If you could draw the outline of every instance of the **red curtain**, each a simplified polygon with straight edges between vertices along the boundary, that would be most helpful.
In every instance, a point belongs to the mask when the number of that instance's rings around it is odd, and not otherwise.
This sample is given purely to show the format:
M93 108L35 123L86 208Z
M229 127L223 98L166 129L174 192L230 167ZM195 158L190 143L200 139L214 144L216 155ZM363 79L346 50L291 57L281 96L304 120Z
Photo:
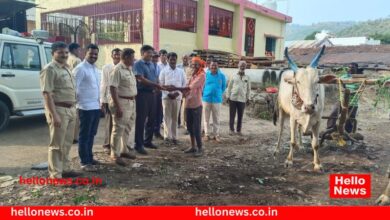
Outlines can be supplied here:
M197 2L192 0L161 0L160 5L160 27L163 28L191 32L196 32L197 18Z
M225 37L232 38L233 15L233 12L212 6L210 6L209 17L209 34L212 35L220 36Z

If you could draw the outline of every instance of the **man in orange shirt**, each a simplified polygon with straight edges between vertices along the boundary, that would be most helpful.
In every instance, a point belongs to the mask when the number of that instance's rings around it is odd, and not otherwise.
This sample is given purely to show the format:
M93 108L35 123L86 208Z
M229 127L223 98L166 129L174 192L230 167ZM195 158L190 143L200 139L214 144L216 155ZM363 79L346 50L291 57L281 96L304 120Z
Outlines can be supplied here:
M197 57L194 57L192 60L191 66L193 70L192 76L191 77L186 88L184 88L184 95L186 99L185 108L186 114L187 128L190 134L191 142L191 147L184 152L187 153L194 153L195 156L203 156L203 151L201 135L202 103L202 94L205 81L204 65L204 61Z

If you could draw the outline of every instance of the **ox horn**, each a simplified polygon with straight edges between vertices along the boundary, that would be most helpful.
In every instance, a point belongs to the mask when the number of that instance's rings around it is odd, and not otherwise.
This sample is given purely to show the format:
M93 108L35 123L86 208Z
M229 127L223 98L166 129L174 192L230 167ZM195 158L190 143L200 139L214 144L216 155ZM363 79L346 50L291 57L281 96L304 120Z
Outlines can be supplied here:
M293 71L295 73L298 69L297 65L295 63L290 57L288 53L288 47L286 47L284 53L285 56L288 61L290 67Z
M325 50L325 45L324 45L314 58L310 64L310 67L315 68L317 68L319 61L323 54Z

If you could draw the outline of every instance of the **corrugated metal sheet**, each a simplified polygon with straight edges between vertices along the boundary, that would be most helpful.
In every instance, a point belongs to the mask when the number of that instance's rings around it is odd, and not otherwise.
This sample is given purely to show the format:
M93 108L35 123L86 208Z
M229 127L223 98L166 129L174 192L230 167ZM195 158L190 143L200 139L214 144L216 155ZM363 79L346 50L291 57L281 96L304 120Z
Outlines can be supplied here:
M321 40L305 40L291 41L287 41L285 42L285 46L289 48L290 50L300 48L300 49L311 48L316 48L324 46L322 45L329 46L333 46L333 45L328 39L325 39Z
M335 47L336 46L351 46L368 45L380 45L380 41L371 40L366 37L345 37L343 38L329 38L329 39Z
M359 66L366 65L383 65L390 66L390 45L364 45L362 46L333 47L326 48L325 53L320 61L320 65L343 64L348 64L352 62L359 63ZM308 65L319 49L308 48L310 49L294 49L289 52L291 56L298 64L303 65Z

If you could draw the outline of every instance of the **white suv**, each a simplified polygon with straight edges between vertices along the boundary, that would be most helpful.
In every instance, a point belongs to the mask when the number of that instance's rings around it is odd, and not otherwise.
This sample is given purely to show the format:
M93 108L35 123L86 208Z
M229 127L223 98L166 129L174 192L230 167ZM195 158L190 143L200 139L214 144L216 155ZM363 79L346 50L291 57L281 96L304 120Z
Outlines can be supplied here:
M24 116L42 114L44 113L44 105L43 98L40 91L40 71L45 65L51 61L51 43L38 43L39 41L4 34L0 34L0 120L0 131L5 129L9 123L10 116Z

